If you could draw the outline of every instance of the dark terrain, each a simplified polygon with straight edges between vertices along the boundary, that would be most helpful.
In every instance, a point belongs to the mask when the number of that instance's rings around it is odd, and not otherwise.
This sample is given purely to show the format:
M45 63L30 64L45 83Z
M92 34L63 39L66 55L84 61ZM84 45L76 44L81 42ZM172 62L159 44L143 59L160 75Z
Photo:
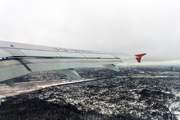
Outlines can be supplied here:
M149 120L153 119L166 120L177 120L179 116L178 115L180 112L180 76L169 73L166 75L160 75L155 72L153 72L148 69L148 71L143 70L146 73L140 74L143 76L137 76L139 70L143 71L141 67L141 69L130 70L133 74L126 76L115 77L113 76L106 79L101 78L100 80L82 83L73 84L46 88L31 92L10 97L6 97L5 100L0 107L0 120L58 120L124 120L142 120L146 119ZM127 70L125 69L122 73L126 74Z

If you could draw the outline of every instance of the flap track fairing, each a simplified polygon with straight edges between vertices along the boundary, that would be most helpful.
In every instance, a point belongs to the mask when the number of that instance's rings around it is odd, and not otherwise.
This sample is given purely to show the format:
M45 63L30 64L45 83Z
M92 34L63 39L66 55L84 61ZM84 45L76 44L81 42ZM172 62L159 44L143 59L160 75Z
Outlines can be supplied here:
M109 69L115 71L119 72L119 68L113 64L108 64L106 65L102 65Z
M11 87L15 87L14 81L11 79L9 80L3 81L3 83Z
M72 68L68 68L70 69L61 69L60 71L67 75L68 76L69 76L78 80L79 79L81 79L81 76Z

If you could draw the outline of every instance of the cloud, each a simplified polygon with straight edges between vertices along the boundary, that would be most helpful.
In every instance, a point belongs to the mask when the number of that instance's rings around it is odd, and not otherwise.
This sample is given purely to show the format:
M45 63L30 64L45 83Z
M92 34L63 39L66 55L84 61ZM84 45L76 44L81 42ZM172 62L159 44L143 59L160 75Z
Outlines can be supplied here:
M130 0L123 1L115 0L110 1L104 0L93 0L89 1L79 0L74 1L70 0L63 1L59 0L37 0L39 1L31 0L21 0L15 1L11 0L0 1L0 39L3 40L36 44L51 46L71 48L92 50L114 52L122 52L132 54L147 52L147 56L143 59L148 60L171 60L180 59L179 41L180 37L180 12L179 8L180 2L177 0L161 0L157 1L153 0L149 1L139 0L134 1Z

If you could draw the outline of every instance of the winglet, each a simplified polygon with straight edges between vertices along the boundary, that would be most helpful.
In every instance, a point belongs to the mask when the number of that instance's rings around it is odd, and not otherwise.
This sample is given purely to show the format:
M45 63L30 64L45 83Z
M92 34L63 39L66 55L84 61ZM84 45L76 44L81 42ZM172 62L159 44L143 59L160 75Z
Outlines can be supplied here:
M140 64L142 56L146 55L146 53L142 53L144 54L138 54L134 56L137 56L136 59Z

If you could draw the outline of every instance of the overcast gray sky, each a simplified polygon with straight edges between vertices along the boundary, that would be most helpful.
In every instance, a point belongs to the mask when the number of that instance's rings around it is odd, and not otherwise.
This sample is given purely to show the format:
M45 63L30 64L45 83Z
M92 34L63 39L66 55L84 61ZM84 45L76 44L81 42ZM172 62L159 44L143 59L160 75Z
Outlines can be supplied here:
M69 48L114 52L121 52L131 54L144 53L146 51L147 55L143 60L180 60L180 0L0 0L0 40L36 44L50 46Z

